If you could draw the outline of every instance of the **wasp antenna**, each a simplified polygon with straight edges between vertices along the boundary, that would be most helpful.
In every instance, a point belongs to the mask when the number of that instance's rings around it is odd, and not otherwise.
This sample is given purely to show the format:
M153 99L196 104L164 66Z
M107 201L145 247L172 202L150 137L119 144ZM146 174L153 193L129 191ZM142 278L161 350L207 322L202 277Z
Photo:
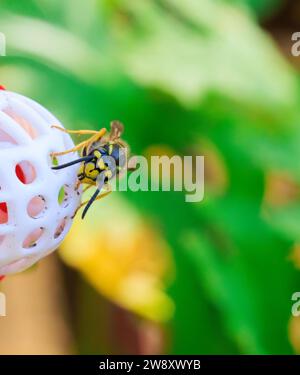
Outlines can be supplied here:
M88 155L90 156L83 157L75 160L68 163L57 166L52 167L51 169L55 170L59 170L73 165L78 163L86 161L90 161L92 160L94 156Z
M82 214L82 219L84 219L88 211L92 204L97 198L103 187L105 183L105 175L103 172L99 175L97 183L97 188L93 195L88 202L85 207Z
M98 195L101 192L99 191L101 190L97 189L89 201L86 205L82 214L82 219L84 219L88 211L92 204L96 199Z

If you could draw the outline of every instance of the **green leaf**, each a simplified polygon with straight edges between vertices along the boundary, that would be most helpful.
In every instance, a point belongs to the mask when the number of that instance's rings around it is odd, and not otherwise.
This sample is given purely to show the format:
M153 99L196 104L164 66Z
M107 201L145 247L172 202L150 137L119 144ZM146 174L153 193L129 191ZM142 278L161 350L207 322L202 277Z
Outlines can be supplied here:
M222 94L237 101L250 103L258 107L263 106L275 111L295 104L295 96L297 88L295 78L290 68L277 51L269 37L261 31L252 18L240 9L229 4L207 0L189 0L185 1L173 0L147 1L142 0L137 4L125 0L120 1L130 20L120 37L123 46L122 55L129 75L140 84L157 88L173 96L185 106L195 106L212 93Z

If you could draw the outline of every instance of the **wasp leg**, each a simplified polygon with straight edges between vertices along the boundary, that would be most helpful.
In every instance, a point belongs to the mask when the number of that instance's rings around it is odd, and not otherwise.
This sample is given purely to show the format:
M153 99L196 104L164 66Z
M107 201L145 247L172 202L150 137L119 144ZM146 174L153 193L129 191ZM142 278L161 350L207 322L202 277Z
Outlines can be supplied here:
M89 185L87 186L83 189L82 193L84 193L89 189L95 185Z
M82 183L80 180L77 180L76 184L75 185L75 191L78 191L79 188ZM87 185L82 191L81 193L83 194L84 193L90 188L94 186L95 185Z
M86 150L86 154L90 153L89 152L90 146L95 142L97 142L101 140L101 139L105 134L107 130L104 128L103 128L95 134L90 138L87 141Z
M106 129L104 128L99 131L98 131L92 136L87 140L80 143L75 146L74 148L60 152L54 152L50 155L55 156L59 156L66 155L66 154L78 151L83 148L87 146L88 149L90 145L97 141L101 139L106 132Z
M75 190L76 192L79 188L82 182L78 179L75 185Z
M61 127L59 126L53 125L50 127L57 129L61 131L69 134L73 134L86 135L95 134L99 133L99 131L93 130L68 130Z
M105 197L111 193L112 191L110 185L105 185L110 189L105 192L101 194L92 200L92 203ZM91 199L90 199L81 203L79 207L76 210L72 218L74 218L79 210L83 207L87 205L90 201L91 203ZM89 185L92 186L94 185ZM97 191L96 189L96 191L95 194Z
M100 195L96 198L95 199L94 201L100 200L101 199L108 195L113 191L110 190L108 191L107 191L104 193ZM80 203L82 204L78 207L77 211L84 206L90 201L88 200L84 201L86 202Z
M78 151L90 143L87 141L83 141L85 142L82 142L75 146L74 148L60 152L55 152L51 153L51 155L52 157L66 155L66 154Z

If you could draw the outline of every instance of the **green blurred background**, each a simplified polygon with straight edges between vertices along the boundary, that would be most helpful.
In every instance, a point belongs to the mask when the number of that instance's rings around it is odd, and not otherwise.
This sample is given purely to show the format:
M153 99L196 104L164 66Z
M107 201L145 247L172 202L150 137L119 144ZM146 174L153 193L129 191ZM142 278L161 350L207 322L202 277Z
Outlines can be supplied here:
M8 316L0 320L0 353L89 353L264 354L300 353L300 319L291 316L292 294L300 289L300 167L300 93L299 78L300 58L291 56L292 36L300 22L300 4L295 1L269 0L0 0L0 29L7 37L7 56L0 59L0 82L9 89L33 98L50 110L70 129L106 127L113 118L125 123L125 137L135 155L205 155L205 200L198 203L184 203L184 192L131 192L117 193L93 206L89 221L75 223L76 229L65 241L60 252L46 259L34 269L7 279L3 284L10 306Z

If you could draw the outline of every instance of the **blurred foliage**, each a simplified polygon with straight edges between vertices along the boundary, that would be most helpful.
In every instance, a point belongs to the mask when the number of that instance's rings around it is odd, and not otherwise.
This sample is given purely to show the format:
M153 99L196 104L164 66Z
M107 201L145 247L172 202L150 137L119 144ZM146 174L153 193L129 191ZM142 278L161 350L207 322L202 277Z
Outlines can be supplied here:
M170 251L167 245L155 231L150 229L150 224L144 223L131 206L121 200L114 197L114 199L107 199L100 205L96 205L94 209L84 222L77 216L70 232L62 246L61 254L66 263L79 269L94 286L103 294L123 307L151 320L161 322L167 321L173 314L173 304L169 297L163 292L165 275L172 275Z
M120 194L120 199L127 200L141 216L155 225L172 251L177 274L168 292L175 305L174 315L169 324L171 335L169 353L293 353L288 334L291 306L291 296L299 287L300 275L289 258L292 247L299 242L300 207L298 193L289 200L277 205L287 190L274 191L274 183L268 183L270 176L285 175L287 186L299 186L300 128L298 75L280 54L271 38L258 25L253 14L266 15L280 6L280 1L230 0L138 0L101 0L3 0L0 6L0 25L7 38L8 56L1 61L1 81L11 89L36 99L55 113L68 128L75 128L107 126L111 119L118 118L126 124L125 137L135 154L149 153L149 149L167 147L179 155L202 154L206 155L206 200L197 204L185 203L182 192L128 192ZM106 279L95 281L97 270L77 266L98 289L118 302ZM98 202L98 218L93 227L105 221L107 209ZM135 256L143 256L143 244ZM69 248L70 264L75 263ZM140 314L149 317L149 309Z
M228 2L234 5L237 5L244 6L246 10L247 6L259 16L262 17L266 17L273 13L282 5L282 1L280 0L228 0Z

